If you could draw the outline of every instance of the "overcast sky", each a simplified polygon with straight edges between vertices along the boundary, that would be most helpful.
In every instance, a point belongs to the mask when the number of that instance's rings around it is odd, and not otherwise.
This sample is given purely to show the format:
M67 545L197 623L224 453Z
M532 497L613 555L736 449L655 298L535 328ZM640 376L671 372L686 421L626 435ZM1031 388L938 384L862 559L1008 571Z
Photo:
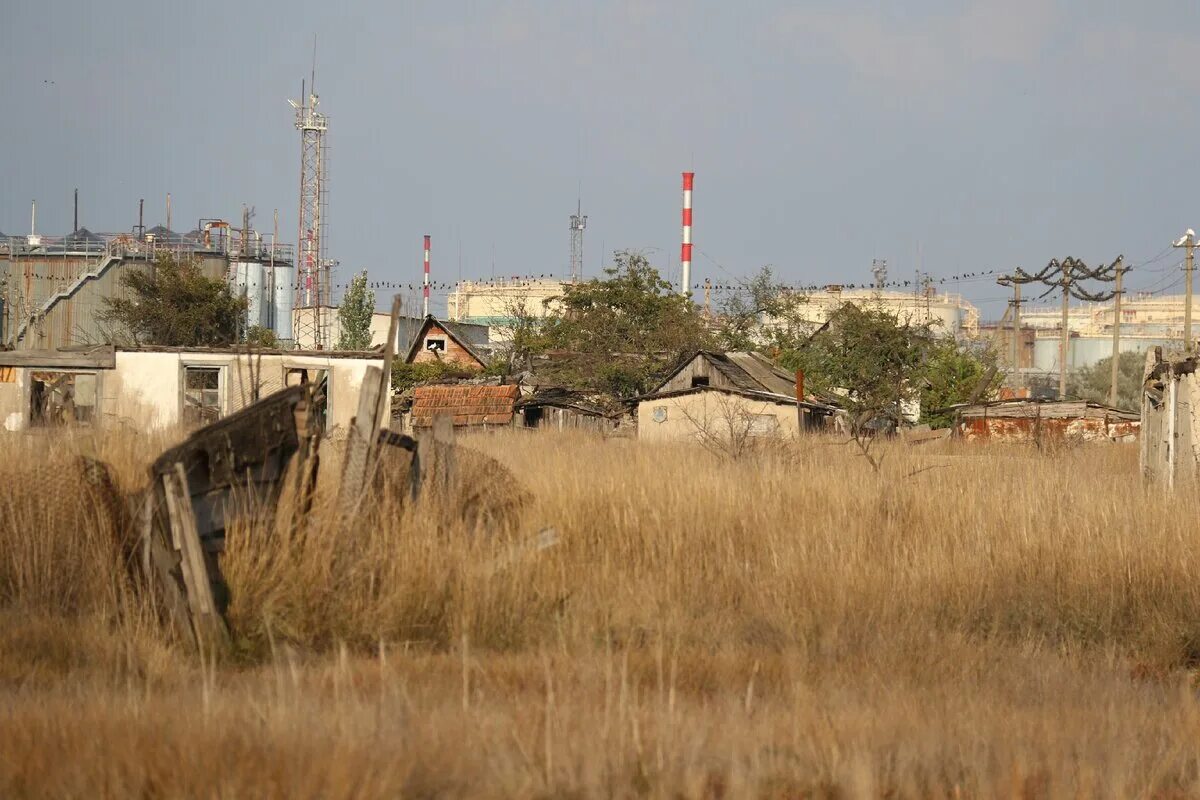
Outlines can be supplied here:
M770 263L784 279L802 282L868 282L872 258L888 258L893 278L910 279L920 259L936 277L1041 265L1053 257L1147 262L1200 217L1195 181L1200 125L1200 5L1193 0L1054 2L1050 0L755 2L312 2L263 3L6 0L0 27L0 187L0 232L28 232L30 199L37 199L42 233L70 232L72 189L80 187L82 224L93 230L124 230L136 223L137 198L146 197L148 226L165 221L165 195L172 192L174 228L190 229L200 217L239 218L243 202L256 207L258 228L270 230L272 209L279 208L282 240L296 239L299 145L289 105L311 67L313 33L317 34L317 89L330 120L329 253L340 261L338 282L363 267L378 281L419 282L422 233L433 235L435 281L492 275L517 275L567 272L569 218L580 190L588 221L585 268L595 275L604 251L641 247L669 275L678 276L680 171L696 171L693 279L727 283ZM1169 287L1178 277L1174 251L1129 276L1133 286ZM950 286L999 315L1001 288L978 278Z

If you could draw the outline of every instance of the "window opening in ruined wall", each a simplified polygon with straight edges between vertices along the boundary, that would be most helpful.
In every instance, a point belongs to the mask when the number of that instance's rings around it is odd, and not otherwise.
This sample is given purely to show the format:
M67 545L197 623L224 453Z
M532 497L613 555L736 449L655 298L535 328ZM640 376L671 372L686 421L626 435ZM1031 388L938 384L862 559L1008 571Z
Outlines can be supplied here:
M97 374L88 372L33 371L31 375L30 396L30 425L35 426L49 426L74 424L92 425L96 418L97 392Z
M285 386L314 385L314 390L310 412L316 419L318 430L326 431L329 408L329 369L315 369L300 367L291 367L286 369Z
M186 366L184 370L184 393L183 424L190 426L205 426L221 418L221 407L222 371L220 367L204 367Z

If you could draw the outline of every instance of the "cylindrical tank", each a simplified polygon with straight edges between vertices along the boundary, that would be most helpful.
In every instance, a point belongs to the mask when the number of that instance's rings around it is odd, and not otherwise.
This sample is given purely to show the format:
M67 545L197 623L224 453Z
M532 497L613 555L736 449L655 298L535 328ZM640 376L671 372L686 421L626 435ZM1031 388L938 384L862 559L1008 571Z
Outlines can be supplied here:
M248 302L247 319L247 326L255 326L263 324L264 295L263 266L260 262L245 261L234 263L234 288L235 294L246 297Z
M294 338L292 324L295 275L295 267L290 264L277 262L274 268L273 295L273 307L274 329L277 336L280 340L291 342Z

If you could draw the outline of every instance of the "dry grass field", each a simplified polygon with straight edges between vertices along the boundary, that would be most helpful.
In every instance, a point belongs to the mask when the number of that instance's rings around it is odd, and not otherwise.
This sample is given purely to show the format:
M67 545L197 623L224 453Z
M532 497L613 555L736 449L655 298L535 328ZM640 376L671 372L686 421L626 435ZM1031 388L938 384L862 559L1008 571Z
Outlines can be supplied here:
M232 531L223 564L233 589L233 650L205 663L168 639L126 581L117 532L91 512L72 460L81 453L106 459L124 488L136 488L161 440L25 437L0 442L0 796L5 797L1074 797L1200 797L1200 708L1194 675L1200 664L1200 491L1143 488L1133 447L1098 446L1054 452L955 445L886 446L878 475L849 446L817 439L733 462L692 447L659 447L550 434L476 436L464 444L507 465L521 487L499 486L490 501L526 497L521 511L481 525L465 522L444 502L401 511L385 505L342 530L319 500L316 523L302 534L250 528ZM548 525L559 531L559 545L522 556L521 544ZM475 492L490 486L487 465L463 459L460 476Z

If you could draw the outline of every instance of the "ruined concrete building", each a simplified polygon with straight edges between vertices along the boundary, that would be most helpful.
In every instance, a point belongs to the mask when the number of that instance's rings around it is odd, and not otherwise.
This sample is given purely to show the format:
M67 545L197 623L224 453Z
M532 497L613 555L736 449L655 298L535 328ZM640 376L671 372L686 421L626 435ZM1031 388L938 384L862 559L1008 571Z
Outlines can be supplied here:
M356 413L359 390L368 366L382 366L383 355L378 353L260 350L252 352L225 348L105 347L0 352L0 422L9 431L61 425L125 427L141 431L181 426L194 427L209 424L288 386L310 384L316 387L321 428L331 433L345 428Z

